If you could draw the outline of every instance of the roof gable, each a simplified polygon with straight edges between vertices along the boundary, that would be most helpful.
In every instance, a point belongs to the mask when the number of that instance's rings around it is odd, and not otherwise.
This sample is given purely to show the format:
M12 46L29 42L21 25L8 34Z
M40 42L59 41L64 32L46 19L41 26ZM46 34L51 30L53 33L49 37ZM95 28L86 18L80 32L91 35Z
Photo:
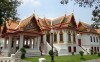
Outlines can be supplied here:
M41 31L39 25L38 26L38 21L36 20L35 15L33 15L29 17L21 22L17 29L22 30L28 30L39 31L37 32Z
M76 27L77 29L77 27L74 16L72 13L71 15L64 17L63 21L61 23L62 27Z

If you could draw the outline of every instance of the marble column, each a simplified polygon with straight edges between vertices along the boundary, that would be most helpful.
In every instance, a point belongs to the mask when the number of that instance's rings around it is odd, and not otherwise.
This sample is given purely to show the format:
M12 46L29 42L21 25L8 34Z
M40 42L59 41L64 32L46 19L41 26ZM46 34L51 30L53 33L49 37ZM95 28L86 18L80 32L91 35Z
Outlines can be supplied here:
M47 46L46 35L43 35L43 39L44 47L45 52L44 50L45 54L48 54L47 50L48 52Z
M23 47L24 35L22 34L20 34L20 42L19 49L23 48Z
M61 42L60 41L60 36L58 31L57 36L57 43Z
M37 49L37 38L34 38L34 49Z
M17 39L15 38L14 37L13 48L14 54L16 51L16 43Z
M63 34L63 39L64 43L67 43L67 37L66 39L67 35L66 30Z
M12 42L12 37L13 36L9 35L8 47L8 55L9 57L12 52L11 48Z
M41 37L39 37L41 36L37 37L37 49L39 50L40 43Z
M4 42L3 49L5 49L7 45L7 39L4 39Z
M34 38L32 38L32 47L34 50Z
M30 49L32 49L32 38L30 38Z

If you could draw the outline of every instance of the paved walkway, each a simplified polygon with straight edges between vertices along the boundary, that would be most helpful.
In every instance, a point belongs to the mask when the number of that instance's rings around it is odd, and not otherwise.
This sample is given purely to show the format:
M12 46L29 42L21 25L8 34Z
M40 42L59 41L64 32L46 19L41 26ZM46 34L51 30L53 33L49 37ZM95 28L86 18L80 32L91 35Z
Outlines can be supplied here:
M93 60L81 61L84 62L100 62L100 59L91 59Z

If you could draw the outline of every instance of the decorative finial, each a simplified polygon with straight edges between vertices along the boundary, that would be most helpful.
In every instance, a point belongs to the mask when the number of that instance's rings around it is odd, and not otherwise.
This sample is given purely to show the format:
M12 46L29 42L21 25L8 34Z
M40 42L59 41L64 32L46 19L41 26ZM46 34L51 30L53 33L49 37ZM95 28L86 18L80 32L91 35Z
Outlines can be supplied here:
M73 8L72 14L74 14L74 10Z
M35 15L35 9L33 15L34 17Z

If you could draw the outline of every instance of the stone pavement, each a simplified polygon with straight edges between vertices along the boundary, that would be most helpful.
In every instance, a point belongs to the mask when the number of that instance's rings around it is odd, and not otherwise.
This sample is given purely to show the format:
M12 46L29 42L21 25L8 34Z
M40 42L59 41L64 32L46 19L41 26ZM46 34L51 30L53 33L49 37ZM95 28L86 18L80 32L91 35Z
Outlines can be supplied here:
M19 62L32 62L30 61L22 60Z
M81 61L84 62L100 62L100 59L91 59L93 60Z

